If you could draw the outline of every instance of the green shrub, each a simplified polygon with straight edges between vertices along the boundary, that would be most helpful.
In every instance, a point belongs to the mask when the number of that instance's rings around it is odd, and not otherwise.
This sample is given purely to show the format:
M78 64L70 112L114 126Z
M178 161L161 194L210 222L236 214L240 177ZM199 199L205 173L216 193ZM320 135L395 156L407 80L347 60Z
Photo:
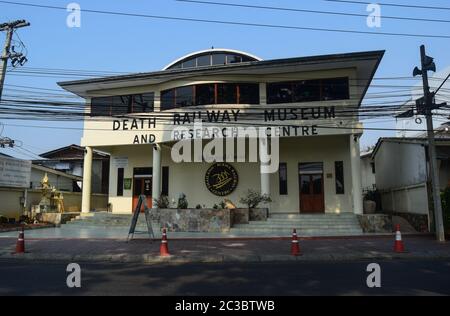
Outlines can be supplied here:
M219 206L216 204L214 204L213 207L213 209L219 209Z
M4 216L0 215L0 224L7 224L8 222L8 218Z
M155 200L155 201L157 208L162 209L166 209L170 207L170 203L168 197L165 195L161 194L159 198Z
M188 207L188 202L186 198L186 195L183 193L181 193L178 199L178 203L177 208L180 209L187 209Z
M266 194L263 195L258 192L254 191L256 190L249 189L246 194L245 196L241 197L240 201L239 202L245 205L249 208L257 208L257 206L261 203L267 203L272 202L271 198Z

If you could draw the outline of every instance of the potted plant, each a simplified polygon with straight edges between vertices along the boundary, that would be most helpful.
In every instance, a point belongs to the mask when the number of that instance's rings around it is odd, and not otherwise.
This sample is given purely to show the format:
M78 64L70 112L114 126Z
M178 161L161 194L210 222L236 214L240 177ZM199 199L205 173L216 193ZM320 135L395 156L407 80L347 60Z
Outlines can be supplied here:
M370 190L365 193L363 200L363 205L365 215L366 214L375 214L377 210L377 207L381 206L377 203L379 200L379 192L376 190Z

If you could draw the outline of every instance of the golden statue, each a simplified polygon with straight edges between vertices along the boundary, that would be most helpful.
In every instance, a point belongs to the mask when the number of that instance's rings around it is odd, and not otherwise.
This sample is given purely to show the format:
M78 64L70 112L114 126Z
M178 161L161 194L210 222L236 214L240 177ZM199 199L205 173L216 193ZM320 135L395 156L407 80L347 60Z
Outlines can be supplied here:
M39 204L41 212L51 212L56 210L59 214L60 213L64 212L64 205L63 198L64 200L63 194L56 189L56 187L50 185L49 178L46 172L40 183L41 183L42 198Z

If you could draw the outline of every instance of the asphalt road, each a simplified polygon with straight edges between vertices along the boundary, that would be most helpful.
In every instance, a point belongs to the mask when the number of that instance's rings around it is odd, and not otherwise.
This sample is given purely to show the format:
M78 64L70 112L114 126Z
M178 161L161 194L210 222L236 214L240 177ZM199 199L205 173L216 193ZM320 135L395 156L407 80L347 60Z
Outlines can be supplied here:
M81 288L67 288L66 279L69 274L66 270L67 264L59 263L0 261L0 296L7 295L170 295L232 296L239 295L245 296L254 295L270 296L299 295L450 295L450 260L435 260L433 261L380 261L381 273L381 288L367 288L366 281L369 272L365 271L369 262L341 262L317 263L311 262L255 263L154 265L80 263L81 269Z

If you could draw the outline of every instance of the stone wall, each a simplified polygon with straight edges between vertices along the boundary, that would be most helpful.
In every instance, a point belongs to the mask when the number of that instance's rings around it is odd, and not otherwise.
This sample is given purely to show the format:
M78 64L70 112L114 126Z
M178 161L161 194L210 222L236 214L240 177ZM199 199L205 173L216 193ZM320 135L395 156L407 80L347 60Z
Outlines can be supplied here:
M42 222L54 224L58 226L66 223L80 214L79 212L76 212L72 213L43 213L37 214L38 219Z
M411 213L397 212L390 212L390 214L401 217L408 221L414 228L417 232L429 232L428 215Z
M241 208L237 208L235 209L230 209L231 215L231 223L232 225L239 224L248 224L250 219L249 209L248 208L244 208L240 209Z
M249 210L249 220L252 221L267 221L268 215L268 209L266 208L255 208Z
M165 228L170 232L229 232L231 225L230 209L159 209L152 211L154 219L156 219L160 224L161 228Z
M388 215L376 214L367 214L365 215L357 215L359 221L364 233L390 233L393 231L392 216Z

